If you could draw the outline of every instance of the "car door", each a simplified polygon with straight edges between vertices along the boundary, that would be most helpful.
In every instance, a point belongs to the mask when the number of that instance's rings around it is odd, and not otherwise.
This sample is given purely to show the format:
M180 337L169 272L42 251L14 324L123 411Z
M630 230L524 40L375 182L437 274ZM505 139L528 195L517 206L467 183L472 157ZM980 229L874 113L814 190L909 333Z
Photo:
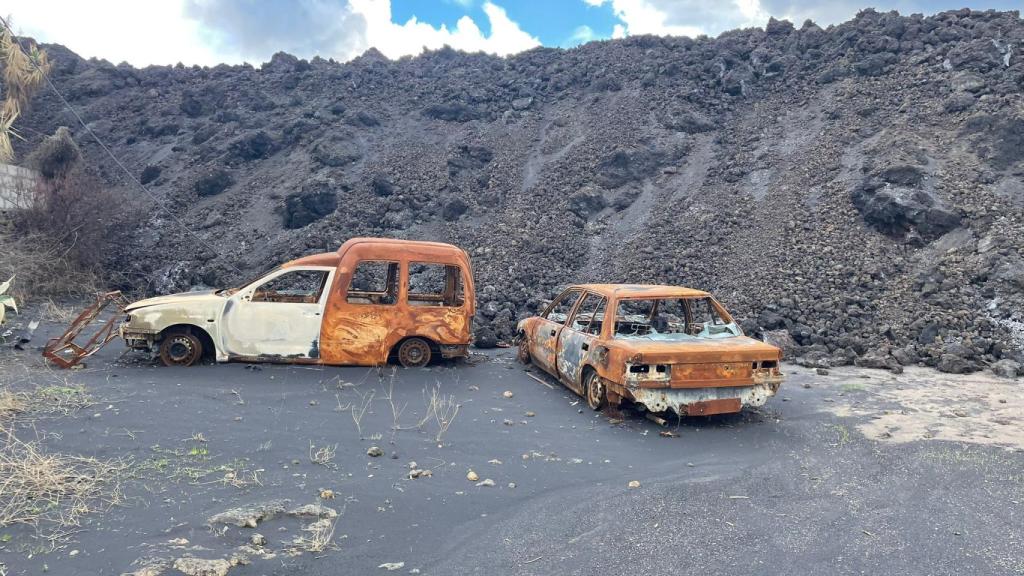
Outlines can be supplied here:
M534 325L534 331L531 335L531 356L545 371L557 377L556 357L559 332L562 330L582 292L579 288L571 288L559 295L545 310Z
M318 359L320 332L325 304L334 276L334 269L329 267L295 267L277 270L244 288L229 299L225 306L221 321L222 344L229 356L236 357L278 359Z
M582 394L582 371L595 341L600 334L607 301L604 296L587 292L569 320L559 333L556 352L558 376L576 392Z

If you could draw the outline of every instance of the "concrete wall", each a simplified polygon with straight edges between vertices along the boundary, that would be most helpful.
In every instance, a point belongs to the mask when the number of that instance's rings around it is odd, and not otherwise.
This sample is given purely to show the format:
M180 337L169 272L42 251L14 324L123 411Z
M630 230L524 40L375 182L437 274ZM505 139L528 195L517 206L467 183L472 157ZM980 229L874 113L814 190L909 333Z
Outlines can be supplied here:
M0 210L4 210L28 206L34 190L42 183L42 175L32 170L17 166L5 164L0 164Z

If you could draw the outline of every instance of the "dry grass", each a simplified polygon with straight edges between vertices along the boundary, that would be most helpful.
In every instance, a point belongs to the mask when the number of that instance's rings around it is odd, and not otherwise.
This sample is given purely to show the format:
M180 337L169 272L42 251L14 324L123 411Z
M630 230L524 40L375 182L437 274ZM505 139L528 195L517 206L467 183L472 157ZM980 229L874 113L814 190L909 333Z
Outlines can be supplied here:
M333 462L336 454L337 444L330 446L325 446L317 447L310 441L309 448L309 458L312 463L321 465L330 468L335 468L336 466Z
M33 526L53 545L79 527L82 515L107 509L121 502L120 480L129 468L128 463L119 460L105 461L89 457L47 453L38 442L25 442L16 437L12 429L0 427L0 525L25 524Z
M3 422L21 413L25 412L28 408L28 403L24 394L19 394L5 390L0 390L0 426L2 426Z
M335 522L330 519L322 519L305 526L302 530L306 533L295 542L298 546L308 551L316 553L324 551L331 547L335 529Z
M11 292L19 302L30 301L43 297L76 298L101 292L102 282L98 274L74 264L69 254L70 248L64 245L64 241L39 232L29 232L16 235L9 231L0 230L0 276L6 278L16 274L17 280L12 284Z
M454 420L458 413L461 405L457 403L454 395L447 395L440 393L439 386L432 389L431 396L428 403L429 411L433 416L438 427L438 431L434 441L441 442L449 427Z

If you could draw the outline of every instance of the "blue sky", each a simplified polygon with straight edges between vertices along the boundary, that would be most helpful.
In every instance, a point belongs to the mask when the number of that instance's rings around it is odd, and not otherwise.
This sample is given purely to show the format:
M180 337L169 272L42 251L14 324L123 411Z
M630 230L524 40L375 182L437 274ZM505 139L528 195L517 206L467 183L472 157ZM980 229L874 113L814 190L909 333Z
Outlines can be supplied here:
M517 22L523 30L535 36L544 46L569 47L580 43L586 38L580 33L589 28L593 39L611 38L614 26L620 22L615 16L611 5L594 6L580 0L512 1L501 2L497 0L511 19ZM483 23L480 28L489 33L488 22L482 9L483 2L471 0L440 0L433 2L419 0L391 0L394 21L403 22L414 16L436 25L445 24L451 29L462 16L467 15Z
M789 20L799 27L808 18L824 27L851 19L862 7L926 14L963 7L1017 10L1024 8L1024 0L706 0L152 0L6 0L5 12L12 16L16 31L41 41L61 43L83 56L136 65L173 64L264 63L278 50L306 58L317 56L346 61L373 47L393 59L448 45L457 49L507 55L540 46L569 48L587 41L641 34L698 36L703 33L713 37L730 28L764 26L770 17Z

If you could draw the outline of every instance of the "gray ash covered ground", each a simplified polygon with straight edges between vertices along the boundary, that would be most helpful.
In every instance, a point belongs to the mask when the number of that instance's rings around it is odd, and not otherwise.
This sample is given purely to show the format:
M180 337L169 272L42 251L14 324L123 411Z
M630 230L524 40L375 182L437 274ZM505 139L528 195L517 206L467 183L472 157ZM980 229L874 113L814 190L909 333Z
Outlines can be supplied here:
M566 388L531 378L509 350L489 351L468 365L439 364L428 369L376 369L231 364L178 369L158 366L114 343L90 358L85 370L44 370L38 351L3 351L0 390L18 393L56 387L79 391L79 407L66 415L23 413L2 424L45 452L125 461L120 504L85 516L65 537L49 543L28 526L17 524L0 528L0 569L11 576L99 574L180 574L169 566L188 557L219 563L231 575L387 574L381 565L405 563L395 574L884 574L1015 574L1024 570L1020 505L1024 498L1024 441L1019 384L987 374L946 376L929 369L910 368L902 375L853 367L833 369L829 375L787 364L784 388L765 407L738 415L686 419L663 428L633 413L595 413ZM316 516L286 513L309 503L333 509L333 535L319 553L294 542L308 537ZM434 389L460 406L441 438L427 403ZM237 508L282 509L248 527L218 520ZM46 321L39 331L40 341L62 327ZM323 446L334 449L330 459L310 460ZM350 408L367 404L358 428ZM379 457L367 455L373 445L383 449ZM987 403L973 398L983 389Z
M588 44L572 50L537 49L505 59L444 49L393 62L372 51L346 64L279 54L264 66L136 67L83 60L60 46L48 46L55 63L53 80L96 131L143 181L220 254L205 249L156 209L130 242L107 254L109 267L127 274L126 287L164 292L240 281L230 264L250 273L307 253L334 249L352 235L377 235L449 241L467 248L473 257L479 293L478 345L511 339L516 320L567 283L587 280L673 283L712 290L755 333L785 329L795 341L790 354L813 364L928 365L955 372L973 371L1002 359L1021 363L1024 338L1024 145L1024 24L1017 13L963 10L926 17L869 11L830 29L772 21L766 28L727 32L714 39L640 37ZM51 133L59 125L71 126L87 157L110 182L138 195L49 93L40 95L25 119L28 134Z

